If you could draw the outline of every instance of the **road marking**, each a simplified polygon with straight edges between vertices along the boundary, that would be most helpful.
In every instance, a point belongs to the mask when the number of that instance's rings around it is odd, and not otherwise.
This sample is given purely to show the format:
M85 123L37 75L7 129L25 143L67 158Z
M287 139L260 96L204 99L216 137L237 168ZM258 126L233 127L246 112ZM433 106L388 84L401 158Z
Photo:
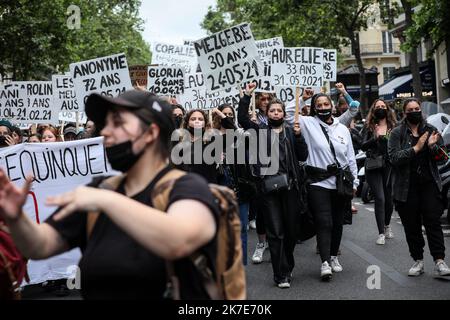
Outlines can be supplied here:
M416 286L416 283L407 277L397 271L392 267L388 265L381 261L364 249L358 246L350 240L342 240L342 244L348 249L371 265L375 265L380 267L382 272L388 277L396 283L402 287L412 287Z
M367 210L371 212L375 212L375 209L373 208L364 208Z

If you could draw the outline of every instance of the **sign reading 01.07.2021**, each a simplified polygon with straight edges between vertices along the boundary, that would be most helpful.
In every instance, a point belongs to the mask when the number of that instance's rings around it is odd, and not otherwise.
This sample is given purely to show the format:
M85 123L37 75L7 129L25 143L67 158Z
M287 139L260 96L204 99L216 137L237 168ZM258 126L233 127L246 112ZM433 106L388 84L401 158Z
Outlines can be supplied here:
M263 66L248 22L229 28L194 42L194 46L202 72L206 79L207 92L212 92L224 90L232 87L236 87L238 84L256 79L263 75Z

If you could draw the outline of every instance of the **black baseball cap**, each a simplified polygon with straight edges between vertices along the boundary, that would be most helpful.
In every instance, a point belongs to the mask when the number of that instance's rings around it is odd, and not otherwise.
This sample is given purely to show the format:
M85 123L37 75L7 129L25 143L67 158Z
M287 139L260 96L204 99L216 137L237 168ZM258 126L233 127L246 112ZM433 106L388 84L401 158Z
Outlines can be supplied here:
M85 106L85 110L87 117L95 123L96 127L100 128L100 129L104 127L107 113L115 108L122 108L133 113L143 121L149 124L154 121L159 127L171 132L175 129L174 123L172 117L172 109L171 105L154 94L146 91L136 90L128 90L116 97L109 97L96 93L91 94L87 99Z

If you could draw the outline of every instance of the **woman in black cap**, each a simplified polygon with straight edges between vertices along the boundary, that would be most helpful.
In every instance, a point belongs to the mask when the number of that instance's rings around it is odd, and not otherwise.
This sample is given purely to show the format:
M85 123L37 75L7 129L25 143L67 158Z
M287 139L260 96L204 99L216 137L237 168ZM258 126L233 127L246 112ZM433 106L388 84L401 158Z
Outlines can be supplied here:
M213 270L216 254L216 237L218 210L206 181L196 174L185 174L176 179L170 193L166 213L153 208L154 190L172 169L168 166L170 151L170 137L174 128L171 106L149 92L128 91L116 98L109 98L96 94L91 95L86 102L86 113L101 130L108 159L113 169L126 173L114 179L115 188L112 179L98 181L65 194L48 198L47 205L60 207L46 222L38 225L31 221L22 211L32 179L28 179L23 189L16 188L8 179L4 172L0 169L0 217L6 220L16 244L23 254L32 259L44 259L77 247L81 248L83 256L79 263L81 274L81 292L85 299L161 299L166 289L166 273L165 260L173 261L174 270L179 280L182 299L207 299L208 295L203 287L201 278L188 256L199 249L206 255L208 267Z

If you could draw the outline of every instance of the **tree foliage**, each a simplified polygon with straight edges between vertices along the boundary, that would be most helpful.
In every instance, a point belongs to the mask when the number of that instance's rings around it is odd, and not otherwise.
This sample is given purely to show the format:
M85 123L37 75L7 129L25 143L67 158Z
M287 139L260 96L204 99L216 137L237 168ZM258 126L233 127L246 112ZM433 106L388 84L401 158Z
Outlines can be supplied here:
M420 43L421 39L431 40L433 45L433 50L429 53L431 54L445 41L450 41L450 21L449 17L450 11L450 1L446 0L408 0L411 4L412 7L420 5L415 12L413 16L413 24L407 28L405 32L406 39L402 47L406 51L410 52L412 48L416 48Z
M141 0L116 0L112 1L100 0L83 1L79 0L44 0L40 1L26 0L8 0L0 2L0 74L4 77L11 74L14 80L32 80L49 79L50 75L67 71L70 63L74 62L122 52L126 52L129 64L142 63L149 63L151 59L149 46L143 39L141 35L143 22L138 15ZM72 30L68 28L67 21L70 15L67 11L68 7L73 4L79 6L81 15L81 28Z

